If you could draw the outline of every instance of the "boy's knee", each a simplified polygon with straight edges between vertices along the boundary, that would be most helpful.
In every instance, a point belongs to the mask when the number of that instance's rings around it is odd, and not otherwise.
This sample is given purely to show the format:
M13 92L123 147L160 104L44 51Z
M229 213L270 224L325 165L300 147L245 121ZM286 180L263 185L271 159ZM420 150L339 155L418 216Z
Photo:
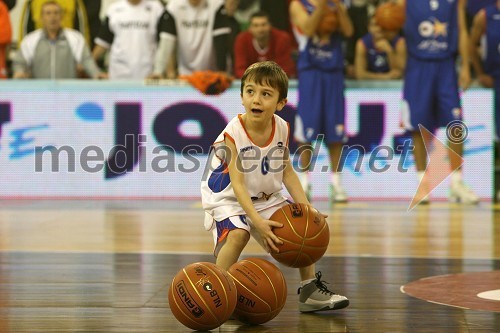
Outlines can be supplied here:
M250 238L250 234L246 230L240 229L233 229L235 230L230 231L227 237L226 242L226 243L230 243L237 246L244 247L248 242Z

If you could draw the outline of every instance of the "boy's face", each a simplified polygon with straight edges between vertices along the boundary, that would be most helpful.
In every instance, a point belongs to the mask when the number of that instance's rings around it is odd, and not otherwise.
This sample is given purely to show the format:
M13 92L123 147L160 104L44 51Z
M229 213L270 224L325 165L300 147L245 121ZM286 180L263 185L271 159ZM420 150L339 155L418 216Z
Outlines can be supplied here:
M287 100L285 99L279 100L279 91L276 89L264 84L259 84L250 80L245 83L242 96L242 103L244 106L248 119L258 121L262 121L269 120L274 115L275 111L281 111L286 104Z

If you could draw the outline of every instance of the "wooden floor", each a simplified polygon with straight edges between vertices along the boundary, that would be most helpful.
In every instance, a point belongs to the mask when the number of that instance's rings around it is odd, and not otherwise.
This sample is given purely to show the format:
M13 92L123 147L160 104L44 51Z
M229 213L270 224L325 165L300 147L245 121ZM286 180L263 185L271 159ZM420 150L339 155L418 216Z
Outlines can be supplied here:
M169 309L167 293L171 279L180 268L195 261L213 261L211 235L202 228L203 215L199 202L139 201L1 201L0 206L0 333L17 332L182 332L190 331L176 321ZM490 311L462 308L433 303L401 293L402 287L420 279L450 274L479 273L491 274L500 270L500 208L485 202L474 208L445 203L437 203L407 211L408 203L354 202L333 207L321 202L316 206L329 215L331 238L327 255L316 265L332 289L348 297L352 303L347 309L315 314L299 314L297 302L298 271L280 266L286 276L289 294L285 308L274 320L259 326L245 326L232 319L214 331L233 332L500 332L500 301L489 301ZM476 279L473 285L465 284L439 290L451 296L466 295L469 289L488 290L500 289L500 279ZM258 256L271 260L253 240L245 251L244 256Z

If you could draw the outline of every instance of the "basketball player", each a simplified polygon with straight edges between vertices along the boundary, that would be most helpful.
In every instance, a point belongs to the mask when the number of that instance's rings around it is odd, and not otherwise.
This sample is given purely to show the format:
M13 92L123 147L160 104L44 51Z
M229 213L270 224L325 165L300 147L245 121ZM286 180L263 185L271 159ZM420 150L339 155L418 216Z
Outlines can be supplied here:
M471 31L470 49L471 55L471 61L479 82L483 86L489 88L494 88L494 98L495 132L495 144L497 153L499 149L500 123L500 0L497 0L495 4L488 6L481 10L475 15ZM485 40L483 49L484 53L482 62L479 53L479 47L481 40L485 35ZM496 199L500 198L500 192L499 192Z
M404 83L404 98L402 119L405 127L413 133L414 153L418 178L422 181L427 162L427 156L424 141L429 144L432 139L430 135L423 136L419 129L419 124L431 132L446 125L452 121L462 119L462 112L459 96L459 85L464 90L468 88L471 80L470 75L468 45L468 33L466 28L465 9L466 0L424 0L414 1L396 0L400 5L406 5L406 19L404 30L408 54ZM452 174L449 197L451 201L472 204L477 204L478 196L463 182L461 164L462 160L455 155L450 153L450 162L452 170L459 169ZM449 146L458 156L463 156L463 143L454 143L450 141ZM458 79L455 67L456 56L460 55L460 71ZM426 195L421 202L427 203L429 190L425 190ZM423 187L428 189L428 184L422 183Z
M347 196L341 184L338 168L343 144L346 138L344 128L345 112L344 91L343 56L341 47L342 37L350 37L353 33L353 26L346 9L340 0L293 0L290 5L290 15L299 47L299 56L297 64L299 98L298 103L295 138L299 142L300 150L300 166L299 179L304 190L310 195L309 172L312 156L311 142L317 139L318 134L324 134L329 153L332 172L331 177L331 193L333 202L347 202ZM337 32L318 35L317 29L328 6L335 7L338 18L338 27Z
M369 33L365 35L357 41L355 55L355 70L356 78L360 80L372 79L379 80L391 80L401 78L406 58L406 46L403 39L397 31L384 30L377 24L375 18L371 17L369 25Z
M288 154L289 124L274 113L283 109L287 101L288 79L284 70L274 62L267 61L253 64L245 72L241 80L241 95L245 113L233 118L215 141L207 163L207 172L202 180L201 187L203 207L206 213L205 228L214 234L216 264L226 270L238 260L251 235L268 251L280 252L277 246L282 243L271 230L276 227L282 227L281 223L269 219L276 210L289 203L280 191L283 183L296 203L310 204L291 165ZM315 265L300 268L301 284L299 302L299 311L310 312L344 308L350 303L347 298L331 292L321 280L321 272L315 273Z

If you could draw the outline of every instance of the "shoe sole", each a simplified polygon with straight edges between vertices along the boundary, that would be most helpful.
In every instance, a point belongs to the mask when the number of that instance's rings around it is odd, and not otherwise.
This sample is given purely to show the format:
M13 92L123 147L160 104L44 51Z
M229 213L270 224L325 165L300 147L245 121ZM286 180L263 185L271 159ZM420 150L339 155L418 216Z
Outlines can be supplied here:
M319 309L317 305L314 305L299 303L299 311L302 313L308 313L322 311L337 310L345 308L350 305L349 304L349 300L344 300L333 304L329 304L320 308Z
M475 201L469 200L463 200L457 196L452 196L449 198L449 202L453 203L469 205L477 205L479 204L479 200Z

